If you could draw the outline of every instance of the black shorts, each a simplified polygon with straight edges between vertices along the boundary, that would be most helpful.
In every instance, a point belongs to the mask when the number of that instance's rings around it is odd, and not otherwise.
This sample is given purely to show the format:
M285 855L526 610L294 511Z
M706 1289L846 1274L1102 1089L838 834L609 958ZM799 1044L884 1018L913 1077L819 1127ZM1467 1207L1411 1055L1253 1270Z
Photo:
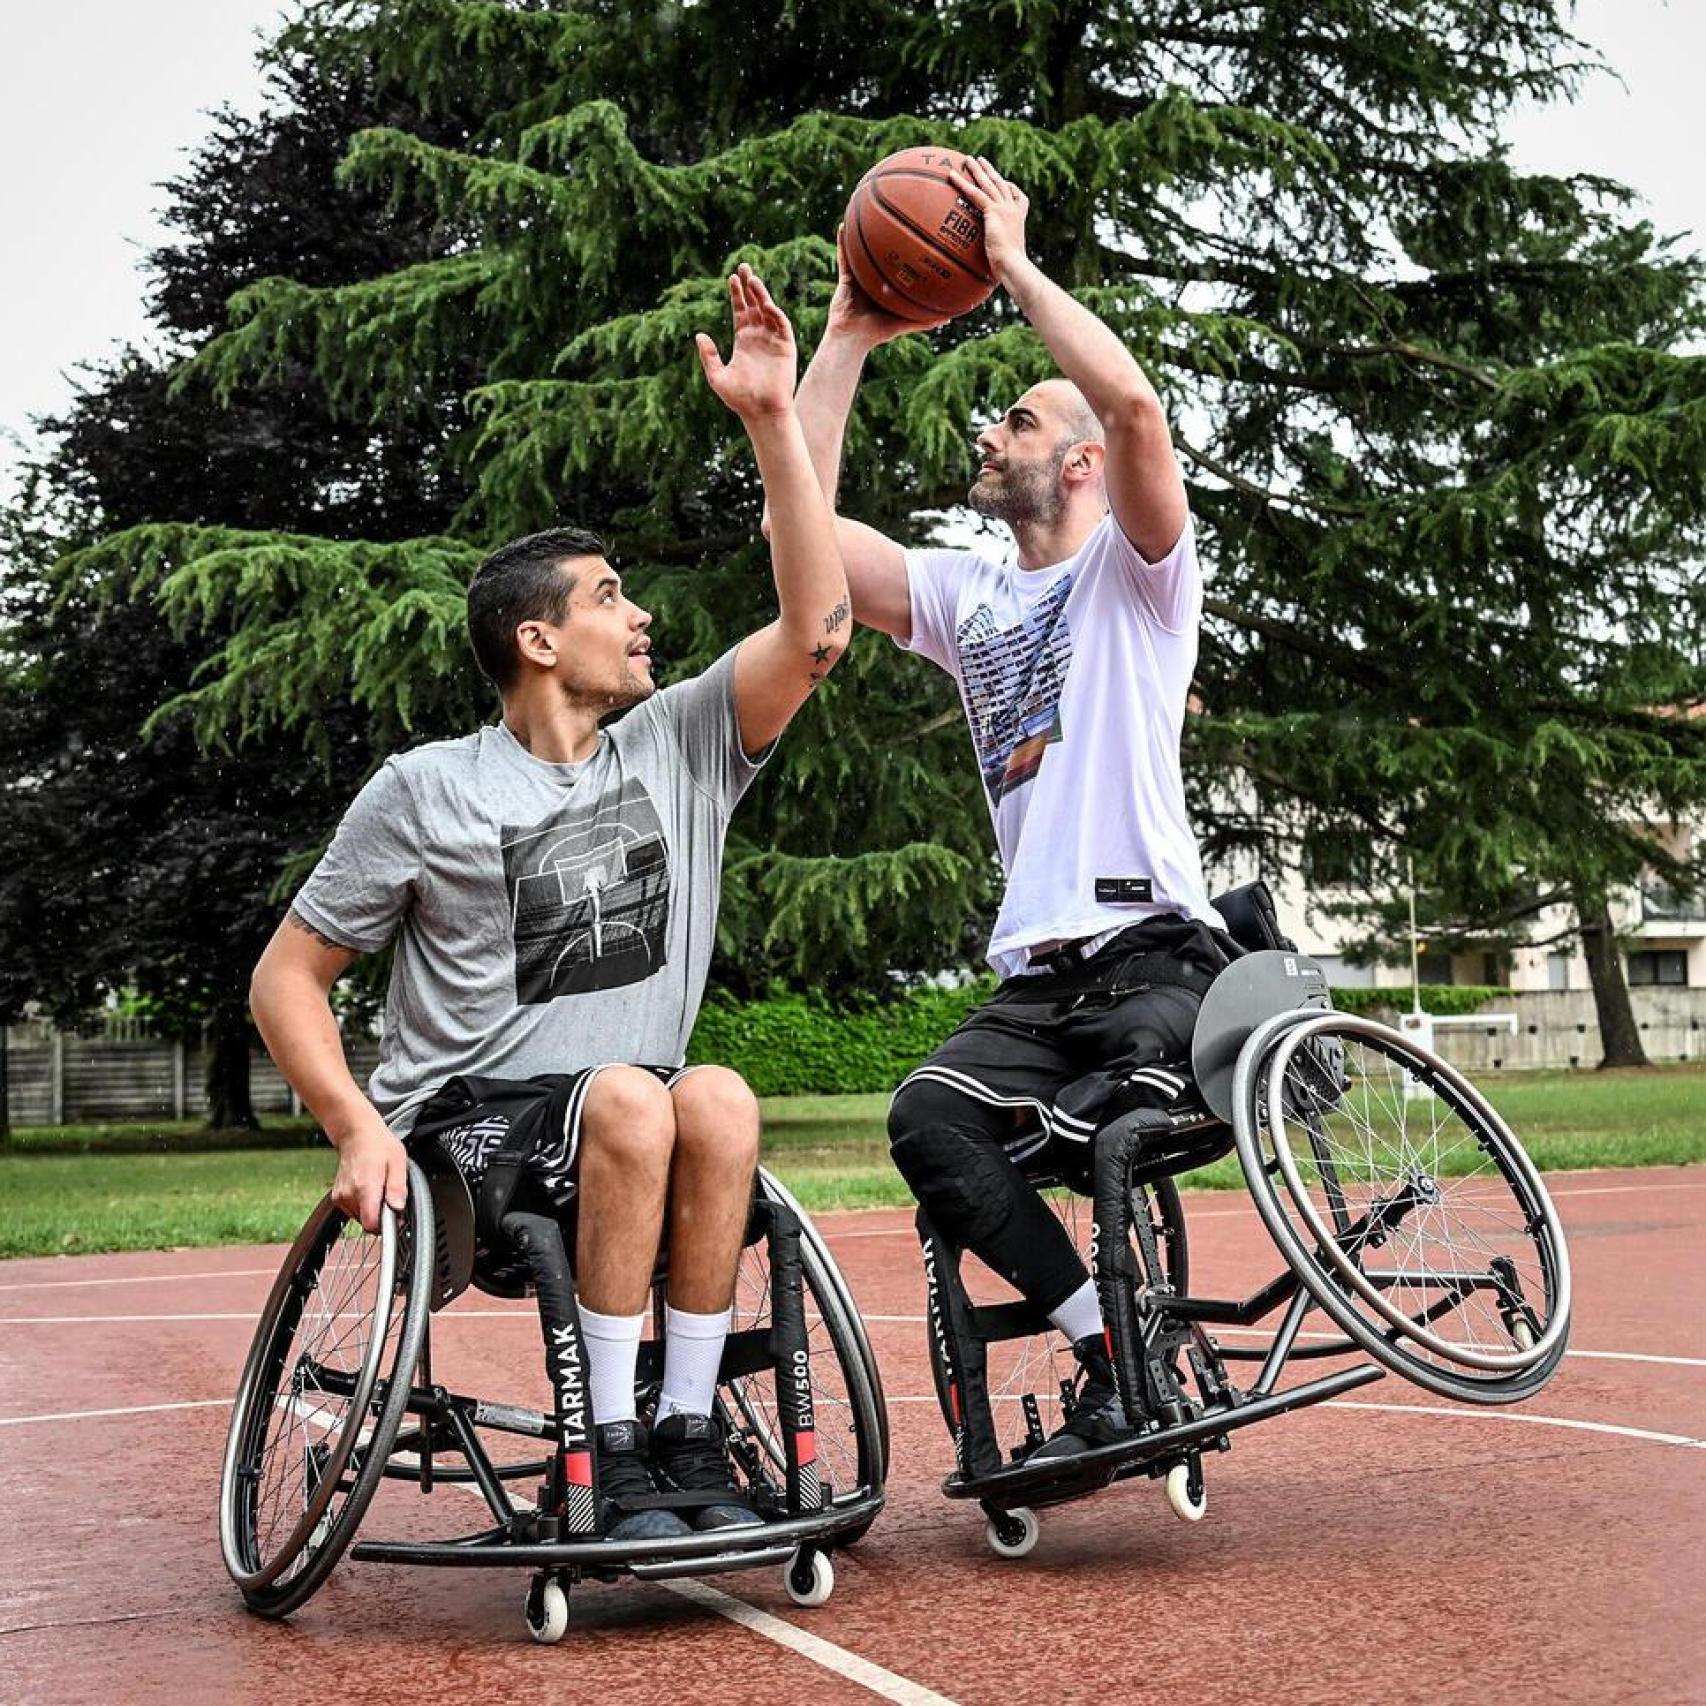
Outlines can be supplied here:
M1051 1144L1086 1146L1106 1121L1142 1100L1171 1101L1188 1085L1190 1044L1198 1007L1211 981L1238 951L1228 938L1203 923L1168 915L1131 926L1075 967L1006 979L988 1002L973 1011L901 1085L930 1080L992 1107L1013 1109L1014 1130L1005 1147L1016 1162L1035 1155Z
M598 1076L611 1062L564 1074L547 1074L520 1080L462 1074L446 1081L423 1107L405 1141L410 1150L434 1143L461 1173L477 1201L489 1159L521 1121L530 1126L530 1157L524 1175L530 1192L554 1210L566 1206L577 1189L581 1117L589 1090ZM636 1064L671 1088L696 1067Z

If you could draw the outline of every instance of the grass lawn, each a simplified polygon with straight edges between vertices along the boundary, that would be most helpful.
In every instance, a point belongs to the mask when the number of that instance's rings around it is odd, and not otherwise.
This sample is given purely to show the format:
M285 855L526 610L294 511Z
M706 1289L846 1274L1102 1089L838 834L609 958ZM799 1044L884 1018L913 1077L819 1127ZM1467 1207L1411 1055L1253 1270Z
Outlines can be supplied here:
M332 1155L307 1121L286 1121L260 1134L207 1133L187 1124L21 1129L0 1157L0 1257L289 1240L332 1176ZM1545 1171L1706 1161L1706 1068L1668 1067L1635 1072L1510 1074L1486 1078L1482 1086ZM813 1209L904 1205L909 1199L888 1161L885 1129L886 1095L775 1098L765 1102L765 1162ZM1243 1180L1230 1156L1185 1181L1200 1188L1240 1188Z

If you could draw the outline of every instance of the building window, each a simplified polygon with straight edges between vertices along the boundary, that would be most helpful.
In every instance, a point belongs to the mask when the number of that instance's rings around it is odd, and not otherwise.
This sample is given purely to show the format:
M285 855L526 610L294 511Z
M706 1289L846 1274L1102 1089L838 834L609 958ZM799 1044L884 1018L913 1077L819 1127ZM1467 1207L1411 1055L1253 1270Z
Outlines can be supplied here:
M1548 988L1557 991L1567 991L1570 987L1570 972L1572 956L1567 953L1551 953L1547 958L1548 974Z
M1631 986L1687 986L1687 955L1685 950L1650 950L1629 953L1627 962L1628 982Z

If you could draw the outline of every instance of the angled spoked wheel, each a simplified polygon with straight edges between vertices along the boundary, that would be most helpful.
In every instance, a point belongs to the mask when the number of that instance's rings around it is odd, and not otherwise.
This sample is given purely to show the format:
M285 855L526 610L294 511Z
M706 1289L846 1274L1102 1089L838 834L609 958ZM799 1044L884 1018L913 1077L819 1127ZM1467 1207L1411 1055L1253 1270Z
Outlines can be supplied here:
M408 1203L400 1215L382 1208L380 1233L369 1237L326 1197L316 1208L287 1256L260 1318L240 1383L226 1446L220 1490L220 1534L224 1562L251 1610L280 1618L303 1604L321 1585L354 1534L376 1488L405 1408L427 1321L432 1274L433 1212L429 1188L418 1166L410 1162Z
M1374 1021L1331 1011L1273 1023L1254 1034L1237 1072L1236 1134L1241 1164L1267 1230L1322 1310L1378 1362L1437 1395L1470 1402L1507 1403L1533 1394L1556 1368L1568 1336L1571 1296L1568 1256L1556 1212L1532 1161L1489 1102L1457 1071L1429 1051Z

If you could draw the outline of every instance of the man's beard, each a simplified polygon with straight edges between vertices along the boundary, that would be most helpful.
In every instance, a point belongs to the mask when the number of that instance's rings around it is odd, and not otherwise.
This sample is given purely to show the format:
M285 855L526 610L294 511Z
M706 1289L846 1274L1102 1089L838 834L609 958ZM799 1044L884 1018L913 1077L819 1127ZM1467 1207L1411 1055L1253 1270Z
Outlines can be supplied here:
M1014 526L1055 522L1063 506L1059 483L1069 445L1061 445L1045 464L1034 461L1009 462L992 479L980 476L968 491L968 505L983 516Z
M597 688L569 682L561 684L565 699L577 704L589 706L595 710L600 719L631 708L651 697L657 690L655 682L639 675L630 668L625 668L620 682Z

